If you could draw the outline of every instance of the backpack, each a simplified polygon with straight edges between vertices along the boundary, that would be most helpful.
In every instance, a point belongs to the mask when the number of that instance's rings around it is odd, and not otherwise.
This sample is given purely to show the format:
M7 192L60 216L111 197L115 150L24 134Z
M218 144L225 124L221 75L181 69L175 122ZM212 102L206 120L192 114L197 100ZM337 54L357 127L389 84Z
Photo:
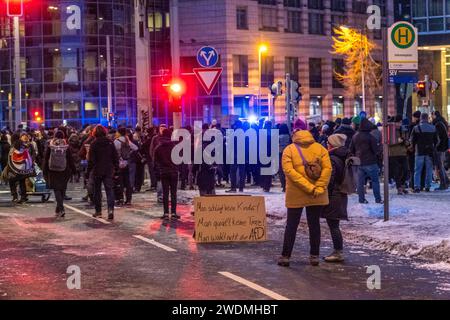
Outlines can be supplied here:
M50 150L49 165L49 170L59 172L65 171L67 166L67 162L66 153L68 149L68 145L51 145L49 146Z
M355 194L357 190L357 185L358 175L357 170L361 163L361 161L359 157L352 156L346 159L342 181L338 187L339 192L343 193L348 195Z
M319 179L321 175L322 171L322 169L320 159L317 158L315 161L309 162L306 161L302 152L301 148L296 144L295 145L296 147L304 165L306 174L309 178L315 181Z

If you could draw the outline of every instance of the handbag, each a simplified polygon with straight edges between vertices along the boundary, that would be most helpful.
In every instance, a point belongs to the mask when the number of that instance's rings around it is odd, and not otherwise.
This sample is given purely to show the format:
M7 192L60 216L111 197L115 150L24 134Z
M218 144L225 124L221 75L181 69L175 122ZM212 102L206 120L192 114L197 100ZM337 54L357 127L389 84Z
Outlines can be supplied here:
M310 162L306 161L301 149L296 143L295 145L302 160L303 164L305 168L306 175L311 179L315 181L319 179L321 175L322 171L321 162L320 164L320 159L317 158L315 161Z

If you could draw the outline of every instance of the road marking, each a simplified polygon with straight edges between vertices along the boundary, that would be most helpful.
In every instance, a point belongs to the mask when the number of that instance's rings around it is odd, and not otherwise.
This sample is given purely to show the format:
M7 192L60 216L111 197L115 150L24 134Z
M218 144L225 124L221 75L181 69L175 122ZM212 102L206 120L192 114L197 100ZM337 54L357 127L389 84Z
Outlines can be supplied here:
M217 272L220 274L235 281L251 288L267 296L276 300L291 300L270 290L260 286L254 283L243 278L233 274L229 272Z
M111 223L101 218L95 218L90 214L86 212L71 206L66 204L64 204L65 207L71 210L86 216L90 218L94 219L104 224L109 224Z
M167 246L158 242L153 239L149 239L139 235L133 235L133 237L134 237L148 243L160 248L169 252L176 252L177 250Z

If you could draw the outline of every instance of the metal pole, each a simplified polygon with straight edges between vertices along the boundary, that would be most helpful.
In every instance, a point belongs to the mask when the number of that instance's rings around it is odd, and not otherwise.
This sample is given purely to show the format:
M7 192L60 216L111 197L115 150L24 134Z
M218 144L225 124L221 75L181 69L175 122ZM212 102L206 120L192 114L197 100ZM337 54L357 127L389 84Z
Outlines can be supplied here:
M259 72L258 73L259 77L258 84L259 82L258 93L258 109L261 110L261 88L262 84L261 80L262 74L262 53L261 48L258 48L258 68ZM254 110L253 111L254 113Z
M21 77L20 54L20 33L19 16L13 17L14 31L14 67L15 89L15 127L17 130L19 123L20 125L22 121L21 98L21 80L20 82ZM12 112L11 108L10 110L11 114Z
M179 28L178 1L178 0L171 0L170 5L170 27L171 47L172 69L172 78L178 78L180 74L180 51ZM172 112L172 116L174 128L177 129L181 127L182 117L182 112Z
M171 0L170 7L170 22L171 22L170 26L171 46L172 68L172 77L178 77L180 73L180 56L179 25L178 4L178 0Z
M382 28L383 42L382 41L383 48L383 156L384 178L384 221L389 221L389 148L388 125L388 98L389 90L388 83L389 79L388 72L388 57L387 46L388 34L387 28Z
M288 128L290 133L292 133L292 127L291 110L291 106L290 87L291 83L290 79L290 75L288 72L286 75L286 81L285 86L286 90L285 94L286 102L286 115Z
M361 60L361 64L362 90L362 110L365 111L366 111L365 87L365 77L364 62L366 46L366 42L364 41L364 53L362 50L361 55L362 55ZM363 38L362 29L361 31L361 38L362 42L364 39Z
M107 98L108 118L108 125L111 126L111 119L110 114L112 111L112 88L111 67L111 62L110 41L110 37L108 34L106 37L107 63Z

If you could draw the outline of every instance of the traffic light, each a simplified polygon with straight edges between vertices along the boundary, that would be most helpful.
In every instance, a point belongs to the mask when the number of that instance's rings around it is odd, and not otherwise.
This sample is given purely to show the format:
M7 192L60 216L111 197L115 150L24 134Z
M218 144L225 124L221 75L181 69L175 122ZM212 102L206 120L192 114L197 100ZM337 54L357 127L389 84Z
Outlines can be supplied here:
M300 91L301 85L299 82L292 80L291 79L290 88L290 97L292 102L297 103L302 100L302 95Z
M10 17L19 17L23 15L23 0L6 0L7 8L7 15Z
M416 86L416 92L419 98L420 97L426 97L426 82L424 81L419 81Z
M185 93L186 91L186 87L184 82L178 79L174 79L169 83L162 86L168 87L169 107L172 112L181 112L182 102L182 97Z
M43 121L43 116L41 110L36 109L32 111L32 116L33 122L40 123L44 122Z
M283 92L282 91L282 85L283 85L281 81L279 81L277 82L272 84L271 89L270 87L272 95L276 97L279 96L281 96Z

